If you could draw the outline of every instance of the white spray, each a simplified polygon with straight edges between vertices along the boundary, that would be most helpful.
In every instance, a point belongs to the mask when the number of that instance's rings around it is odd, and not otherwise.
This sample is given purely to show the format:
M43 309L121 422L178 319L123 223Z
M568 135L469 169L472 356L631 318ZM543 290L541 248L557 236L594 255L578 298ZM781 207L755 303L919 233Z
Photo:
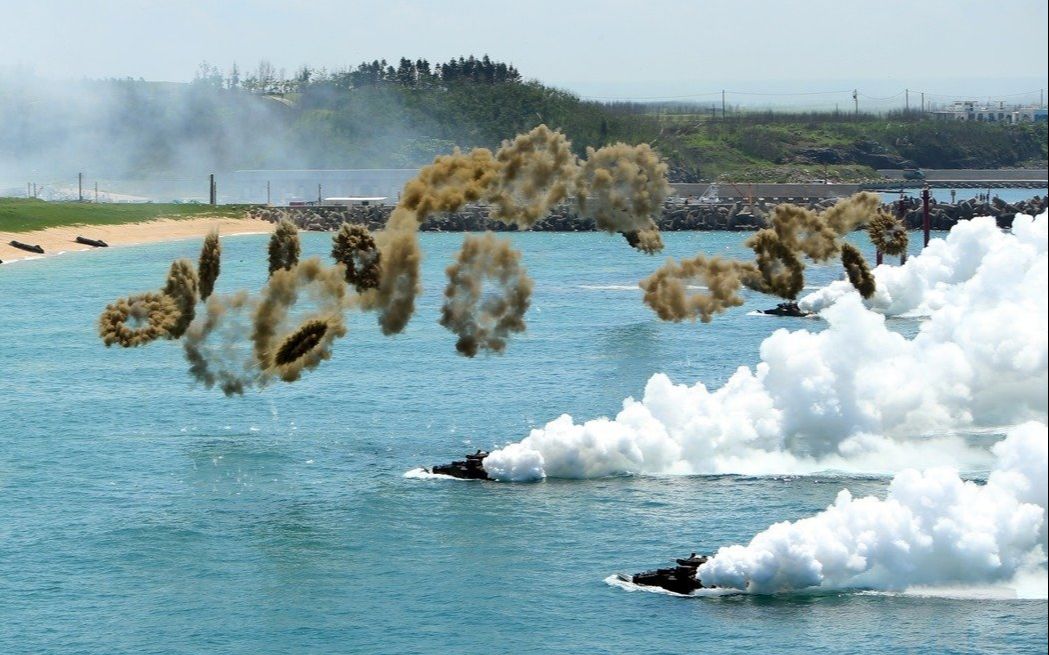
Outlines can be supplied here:
M1015 428L992 449L997 461L985 485L963 480L954 469L904 470L894 478L884 499L869 497L855 499L843 489L833 504L817 515L794 522L777 523L754 537L749 544L724 547L697 571L704 584L762 593L786 592L812 587L877 589L901 591L918 587L951 588L993 585L1012 587L1024 579L1019 595L1044 598L1046 585L1047 425L1032 422Z
M877 285L898 300L892 314L919 309L930 316L912 340L886 328L884 315L866 309L857 293L847 292L822 312L830 327L820 333L778 330L761 344L761 362L753 369L741 367L721 389L674 384L662 373L651 377L640 402L628 398L615 419L601 418L578 424L565 414L522 440L492 453L484 463L489 475L499 480L532 480L547 477L589 478L626 473L800 473L831 469L885 473L911 466L947 464L969 469L988 466L987 449L969 446L956 432L982 428L999 429L1028 420L1046 421L1049 359L1047 340L1047 217L1036 218L1016 216L1012 234L1003 234L988 217L961 224L896 273L882 272Z

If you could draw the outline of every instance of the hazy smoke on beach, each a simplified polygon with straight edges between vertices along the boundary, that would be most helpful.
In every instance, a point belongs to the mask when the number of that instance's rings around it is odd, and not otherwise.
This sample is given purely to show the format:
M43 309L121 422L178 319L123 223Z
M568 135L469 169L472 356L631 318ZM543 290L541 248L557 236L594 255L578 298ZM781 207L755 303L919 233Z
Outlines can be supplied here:
M447 268L448 284L445 291L440 324L459 336L456 350L467 357L474 357L479 350L503 352L509 334L525 331L524 314L529 307L533 283L520 263L521 253L513 249L508 241L497 239L491 232L479 237L470 236L465 239L455 262Z
M207 234L204 240L199 259L197 268L199 297L202 301L206 301L213 292L215 283L220 273L221 263L221 245L218 232L215 228Z
M9 59L0 63L0 192L25 191L26 181L39 183L48 189L45 198L77 199L77 172L84 172L86 180L98 180L104 197L108 192L155 197L159 200L207 196L207 172L246 168L301 168L309 166L300 141L287 130L289 107L270 98L196 84L171 84L129 80L46 79L9 65Z

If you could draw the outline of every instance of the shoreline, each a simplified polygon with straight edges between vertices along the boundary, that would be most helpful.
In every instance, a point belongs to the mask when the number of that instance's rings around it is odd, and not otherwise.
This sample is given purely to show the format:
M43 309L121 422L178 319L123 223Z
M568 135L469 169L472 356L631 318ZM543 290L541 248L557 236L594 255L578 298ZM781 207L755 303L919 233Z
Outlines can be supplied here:
M252 218L208 218L159 219L132 223L96 225L82 224L52 227L28 232L12 232L0 231L0 259L5 263L50 257L66 253L99 249L75 241L77 236L103 240L111 247L138 245L204 237L212 228L218 228L221 237L237 234L266 234L272 231L272 224ZM39 254L15 248L8 243L14 240L43 247L45 253Z

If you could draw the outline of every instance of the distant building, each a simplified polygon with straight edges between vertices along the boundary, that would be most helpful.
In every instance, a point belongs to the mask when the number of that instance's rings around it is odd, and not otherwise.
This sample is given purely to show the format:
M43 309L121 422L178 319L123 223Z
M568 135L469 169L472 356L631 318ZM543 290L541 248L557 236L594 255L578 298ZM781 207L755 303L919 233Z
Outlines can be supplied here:
M417 175L419 169L289 169L285 170L239 170L232 173L231 178L223 190L223 201L228 202L261 203L267 201L267 187L270 204L282 205L324 202L324 200L357 198L374 199L382 198L391 203L396 202L405 184Z
M930 112L936 120L990 122L1013 124L1046 121L1046 109L1032 106L1007 106L1003 101L996 104L981 104L975 101L957 101L945 108L936 110Z

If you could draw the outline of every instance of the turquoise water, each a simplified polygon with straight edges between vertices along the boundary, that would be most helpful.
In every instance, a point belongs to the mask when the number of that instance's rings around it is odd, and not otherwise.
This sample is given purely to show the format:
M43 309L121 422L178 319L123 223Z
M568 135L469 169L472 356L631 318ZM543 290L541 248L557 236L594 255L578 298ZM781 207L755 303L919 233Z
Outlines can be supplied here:
M799 518L825 508L843 485L858 494L881 493L886 480L871 478L658 477L509 484L404 479L404 471L512 440L566 411L581 419L614 412L656 372L718 387L739 365L756 363L760 341L777 327L820 329L820 321L748 316L747 311L773 304L760 296L708 325L662 324L642 305L635 284L659 262L630 251L620 239L596 234L521 234L514 238L537 285L527 333L511 343L505 356L467 360L454 354L454 337L436 324L445 267L462 236L424 233L426 293L405 335L381 338L371 316L354 316L332 359L300 381L229 399L190 383L177 343L158 343L138 350L105 349L93 332L97 313L116 296L160 286L172 258L197 255L196 240L89 252L0 266L0 619L0 653L434 653L923 652L1046 652L1046 601L977 600L840 593L686 599L609 587L606 576L661 565L673 557L745 540L774 521ZM259 287L265 278L264 236L227 237L219 292ZM743 253L741 233L673 233L665 235L668 254ZM812 267L807 283L816 287L838 277L839 267ZM328 235L306 234L303 253L326 254ZM892 321L897 330L914 333L914 322Z
M990 193L991 197L997 197L1008 203L1014 203L1030 199L1035 196L1046 196L1048 192L1044 189L994 188L989 189L967 188L954 188L956 201L959 202L977 197L977 195ZM952 188L946 187L932 187L930 191L931 197L938 202L951 203L951 194ZM880 194L884 202L891 202L899 199L899 193L881 192ZM921 189L905 189L905 195L916 198L921 198Z

